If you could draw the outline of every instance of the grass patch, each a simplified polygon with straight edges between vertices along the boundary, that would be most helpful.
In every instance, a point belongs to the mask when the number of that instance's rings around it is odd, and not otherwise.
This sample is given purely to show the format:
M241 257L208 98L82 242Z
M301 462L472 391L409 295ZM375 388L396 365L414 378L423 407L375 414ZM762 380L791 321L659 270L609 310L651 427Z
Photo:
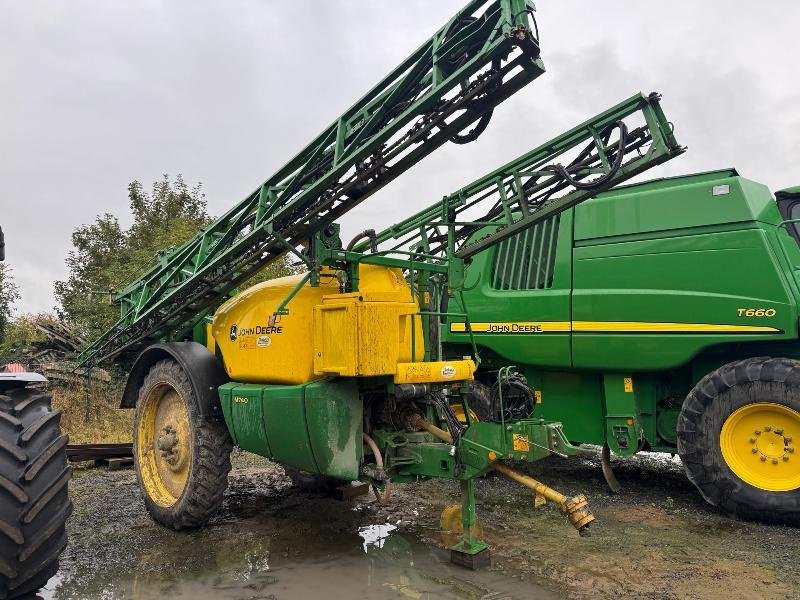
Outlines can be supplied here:
M55 386L49 389L52 396L54 408L62 411L61 424L62 430L69 435L71 444L108 443L128 443L132 441L133 409L119 409L119 403L122 393L120 387L95 385L87 387L83 385L73 385L71 386Z

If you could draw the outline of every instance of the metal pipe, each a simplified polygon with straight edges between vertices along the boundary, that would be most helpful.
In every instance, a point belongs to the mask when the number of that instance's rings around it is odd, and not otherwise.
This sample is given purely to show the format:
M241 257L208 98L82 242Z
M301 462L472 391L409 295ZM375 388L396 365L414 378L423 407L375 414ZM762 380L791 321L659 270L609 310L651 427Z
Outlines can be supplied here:
M578 531L581 536L589 536L588 526L595 520L588 508L588 502L585 496L581 495L569 498L546 485L499 462L494 462L491 467L496 471L525 486L559 506L562 513L566 515L570 522ZM413 423L441 440L452 444L452 437L450 433L434 425L419 415Z

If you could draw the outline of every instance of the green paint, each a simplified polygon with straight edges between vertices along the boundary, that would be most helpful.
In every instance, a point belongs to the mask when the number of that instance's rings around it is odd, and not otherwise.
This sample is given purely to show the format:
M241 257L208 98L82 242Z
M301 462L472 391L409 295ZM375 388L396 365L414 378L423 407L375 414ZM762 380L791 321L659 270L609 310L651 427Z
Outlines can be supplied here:
M224 417L235 443L243 449L309 472L321 473L346 480L358 479L362 453L362 406L355 380L328 381L321 380L302 385L289 386L230 383L219 387Z
M607 442L617 454L631 454L633 441L641 434L652 449L674 450L676 417L684 397L701 377L722 364L754 355L798 357L798 303L800 299L800 249L786 228L773 196L765 186L743 178L730 169L618 187L561 214L551 288L543 289L495 289L492 271L498 247L475 256L467 276L470 287L464 291L464 305L456 303L456 310L465 310L473 323L489 322L572 321L572 331L528 333L474 333L487 370L516 363L543 399L535 414L549 420L562 422L571 441L600 444ZM672 323L770 327L760 331L646 331L647 323ZM465 333L451 333L447 324L442 331L445 355L460 355L468 342ZM603 330L603 323L637 323L646 330L633 331ZM635 392L629 398L619 392L619 378L633 376ZM581 330L576 323L599 323L593 331Z

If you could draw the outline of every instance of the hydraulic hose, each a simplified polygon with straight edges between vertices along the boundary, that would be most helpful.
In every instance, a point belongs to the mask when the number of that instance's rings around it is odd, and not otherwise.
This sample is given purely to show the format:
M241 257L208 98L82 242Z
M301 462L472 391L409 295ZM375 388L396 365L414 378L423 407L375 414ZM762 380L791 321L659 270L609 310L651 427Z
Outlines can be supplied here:
M377 240L376 231L373 229L366 229L359 233L350 241L346 247L346 250L349 251L353 249L360 240L364 239L368 239L370 242L370 249L373 253L378 251L377 244Z
M545 167L545 169L552 170L561 176L564 180L577 189L584 190L593 190L600 187L617 174L622 165L625 153L625 148L627 144L628 129L626 124L622 121L616 121L607 131L606 136L609 137L614 128L619 129L619 139L614 160L607 173L592 181L587 182L583 182L573 177L569 172L576 171L583 167L580 163L585 156L587 156L593 145L588 146L572 163L566 167L559 164Z
M376 464L379 473L385 474L384 464L382 455L375 441L366 433L362 433L362 437L364 441L370 448L375 456ZM392 484L391 480L387 477L385 485L384 493L381 495L378 490L377 486L373 484L372 488L380 504L385 505L389 504L391 498Z

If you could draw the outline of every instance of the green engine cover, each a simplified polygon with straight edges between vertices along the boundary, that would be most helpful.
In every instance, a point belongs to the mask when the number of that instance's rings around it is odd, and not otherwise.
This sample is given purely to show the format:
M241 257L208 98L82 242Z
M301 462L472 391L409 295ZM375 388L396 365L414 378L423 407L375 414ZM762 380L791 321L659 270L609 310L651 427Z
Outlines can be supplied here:
M328 475L345 480L357 480L363 451L362 440L363 407L356 380L322 380L294 386L260 385L233 382L220 386L219 390L225 421L235 443L242 449L306 471Z

